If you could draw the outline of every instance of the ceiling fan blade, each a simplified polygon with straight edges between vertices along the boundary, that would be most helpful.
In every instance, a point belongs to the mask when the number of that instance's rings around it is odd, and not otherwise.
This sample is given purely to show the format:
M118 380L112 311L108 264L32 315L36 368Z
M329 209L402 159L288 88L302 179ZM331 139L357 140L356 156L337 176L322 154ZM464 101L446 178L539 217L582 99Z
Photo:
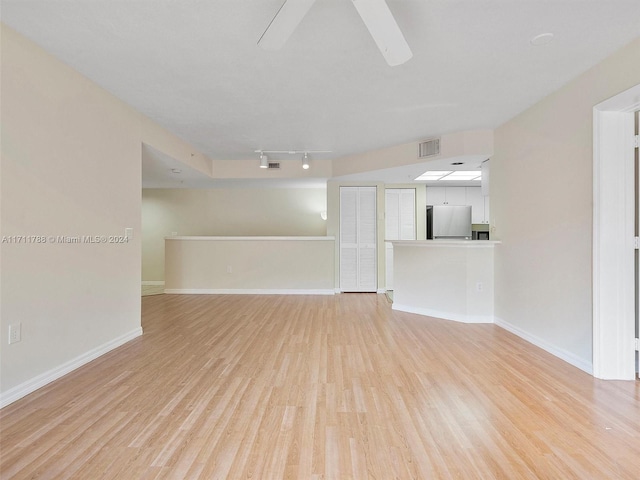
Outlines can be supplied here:
M386 61L390 66L394 66L402 64L409 60L413 55L385 0L352 0L353 3Z
M316 0L286 0L283 4L259 40L257 45L266 50L278 50L283 46Z

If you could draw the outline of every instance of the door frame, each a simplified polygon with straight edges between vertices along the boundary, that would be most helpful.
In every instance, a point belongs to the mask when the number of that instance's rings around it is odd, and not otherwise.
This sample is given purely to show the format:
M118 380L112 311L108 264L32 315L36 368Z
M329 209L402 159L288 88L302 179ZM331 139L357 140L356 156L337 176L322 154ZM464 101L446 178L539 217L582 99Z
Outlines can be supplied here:
M640 108L640 84L629 89L593 107L593 322L593 373L596 378L631 380L635 379L635 319L634 226L635 204L634 165L634 141L635 133L634 112Z

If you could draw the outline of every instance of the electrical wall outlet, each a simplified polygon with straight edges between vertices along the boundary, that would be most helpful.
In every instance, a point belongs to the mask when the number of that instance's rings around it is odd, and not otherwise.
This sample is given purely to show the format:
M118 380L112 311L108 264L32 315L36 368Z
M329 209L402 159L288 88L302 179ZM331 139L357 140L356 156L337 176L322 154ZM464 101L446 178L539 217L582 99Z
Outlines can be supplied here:
M16 343L21 341L21 323L20 322L13 324L9 325L9 330L8 343L11 344Z
M482 292L483 290L483 283L481 282L477 282L476 287L477 292Z
M226 269L227 273L230 274L232 273L232 266L228 265Z

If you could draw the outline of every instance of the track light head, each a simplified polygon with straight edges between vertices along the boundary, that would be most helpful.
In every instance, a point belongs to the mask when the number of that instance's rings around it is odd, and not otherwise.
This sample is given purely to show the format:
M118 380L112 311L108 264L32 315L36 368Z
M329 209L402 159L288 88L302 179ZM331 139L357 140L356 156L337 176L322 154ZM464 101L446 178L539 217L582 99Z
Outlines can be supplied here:
M268 169L268 156L261 152L260 153L260 168L266 169L267 167Z
M306 170L307 169L309 169L309 164L308 153L305 152L303 156L302 163L302 168Z

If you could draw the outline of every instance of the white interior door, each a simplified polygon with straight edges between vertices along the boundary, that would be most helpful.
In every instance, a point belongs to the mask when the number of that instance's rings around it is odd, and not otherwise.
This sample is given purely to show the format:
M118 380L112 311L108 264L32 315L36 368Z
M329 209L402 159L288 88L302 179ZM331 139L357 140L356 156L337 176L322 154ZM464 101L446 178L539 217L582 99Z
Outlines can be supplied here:
M400 202L399 189L385 189L385 240L398 240L400 228ZM385 242L385 286L386 290L393 290L393 245L389 242Z
M377 292L377 244L377 222L376 207L377 187L359 187L358 206L358 265L359 287L358 291Z
M340 187L340 289L344 292L377 292L377 287L377 242L376 187Z
M385 240L416 240L416 224L415 189L386 189L385 194ZM385 247L385 264L386 270L385 281L387 290L393 290L393 247L390 242L386 242Z
M342 291L352 291L357 289L358 283L357 260L358 246L357 223L357 211L358 207L357 194L357 189L350 187L340 187L340 287Z
M400 189L400 200L399 202L400 212L399 216L400 220L400 229L399 240L416 240L416 200L415 189Z

